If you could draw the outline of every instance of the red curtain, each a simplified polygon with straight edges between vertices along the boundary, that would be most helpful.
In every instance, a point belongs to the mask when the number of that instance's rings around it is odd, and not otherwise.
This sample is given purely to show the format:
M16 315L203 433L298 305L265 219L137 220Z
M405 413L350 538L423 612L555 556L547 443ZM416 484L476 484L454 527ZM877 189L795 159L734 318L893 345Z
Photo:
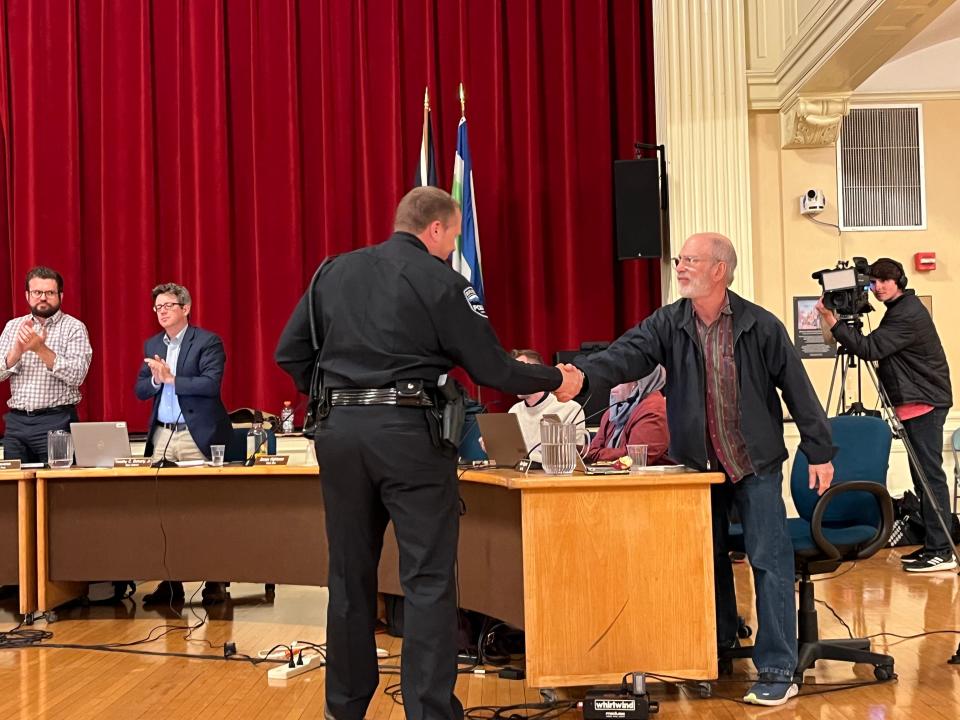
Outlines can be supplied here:
M421 132L423 87L430 86L440 185L450 188L458 113L457 83L465 84L488 312L505 346L535 347L546 354L590 340L610 339L659 305L659 265L652 261L615 261L611 161L632 156L633 141L655 141L650 0L166 0L0 0L0 262L0 316L24 314L23 275L34 264L51 265L65 276L64 310L86 322L95 352L80 414L89 419L127 419L132 429L143 429L149 409L132 395L144 339L160 330L150 309L150 288L159 282L180 281L194 296L192 321L223 336L229 354L223 396L228 407L253 406L276 411L295 391L272 361L272 351L286 318L322 257L381 241L390 233L393 208L412 183Z

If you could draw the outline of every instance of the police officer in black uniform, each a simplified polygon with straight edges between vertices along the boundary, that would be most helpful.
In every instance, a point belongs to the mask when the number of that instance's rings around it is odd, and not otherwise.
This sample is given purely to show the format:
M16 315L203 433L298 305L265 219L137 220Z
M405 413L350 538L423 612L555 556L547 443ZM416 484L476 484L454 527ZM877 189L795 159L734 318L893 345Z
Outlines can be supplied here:
M461 212L453 197L434 187L419 187L406 194L397 208L393 235L383 243L335 257L322 265L312 293L308 290L295 309L279 341L275 358L305 394L309 391L315 357L323 376L326 416L318 423L315 440L324 496L329 547L329 602L327 632L326 716L341 720L361 720L379 681L375 645L377 570L386 524L393 520L400 554L400 578L405 596L401 683L405 715L412 720L463 718L463 707L453 693L456 676L456 590L454 570L458 542L459 502L455 447L441 439L436 410L442 402L435 389L439 379L455 365L463 366L476 382L514 395L553 390L561 384L561 372L556 368L515 361L503 350L471 285L446 264L460 230ZM313 352L308 304L312 301L320 353Z

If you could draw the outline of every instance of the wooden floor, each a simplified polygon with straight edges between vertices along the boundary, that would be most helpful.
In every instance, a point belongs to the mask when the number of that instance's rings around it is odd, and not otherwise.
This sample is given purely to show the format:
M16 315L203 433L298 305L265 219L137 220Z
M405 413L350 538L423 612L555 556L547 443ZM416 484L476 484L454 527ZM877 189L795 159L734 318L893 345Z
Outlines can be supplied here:
M265 676L269 665L59 649L0 650L0 719L61 720L131 720L137 718L272 719L322 718L324 669L315 670L290 681L285 687L270 687ZM707 700L660 685L651 688L662 718L786 718L836 720L903 718L954 720L960 716L960 666L945 664L960 642L957 634L941 634L908 641L879 638L875 647L894 656L899 681L822 694L807 694L831 688L826 684L872 681L872 668L825 662L810 674L802 695L782 708L750 708L718 696L740 697L746 681L716 683L714 696ZM841 576L817 583L817 596L830 604L859 637L885 631L905 635L932 630L960 628L960 578L954 573L911 575L900 571L899 550L884 552ZM233 641L240 652L255 655L275 644L301 640L319 643L324 639L325 593L324 589L280 586L273 602L265 601L260 585L233 585L230 603L211 611L209 622L187 640L182 629L138 649L196 654L223 654L207 645ZM58 622L32 626L54 632L50 643L110 643L135 641L160 624L181 625L197 622L187 606L182 618L170 613L143 609L139 599L153 584L143 585L134 601L111 607L76 608L62 612ZM461 675L456 691L466 707L539 701L539 692L518 681L502 680L492 675ZM369 709L367 718L395 720L403 717L403 709L379 690ZM752 604L749 567L738 564L736 572L742 608ZM846 630L820 605L820 627L824 637L846 637ZM7 630L16 623L14 597L0 598L0 629ZM395 655L401 642L383 634L379 645ZM748 661L737 662L735 678L746 678L753 670ZM380 689L398 681L398 675L383 675ZM670 643L670 627L663 628L663 642ZM573 710L564 717L580 716ZM187 585L188 594L198 586Z

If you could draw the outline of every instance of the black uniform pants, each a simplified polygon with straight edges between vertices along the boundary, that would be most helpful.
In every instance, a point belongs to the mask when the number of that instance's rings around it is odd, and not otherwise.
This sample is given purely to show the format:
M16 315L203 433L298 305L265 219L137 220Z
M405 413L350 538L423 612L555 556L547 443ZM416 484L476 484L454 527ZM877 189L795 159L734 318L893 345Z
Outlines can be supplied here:
M48 442L47 435L48 431L64 430L69 432L71 422L76 422L78 418L75 407L71 407L36 415L27 415L12 410L4 415L5 428L4 441L4 459L19 459L25 463L48 463Z
M377 572L387 522L393 520L400 557L399 577L404 591L404 637L401 661L401 684L405 716L412 720L443 719L461 720L464 709L453 693L456 676L457 632L455 566L459 527L459 499L455 451L439 449L432 444L424 408L337 406L320 424L315 443L324 497L329 548L329 602L327 624L326 702L328 712L337 720L362 720L379 681L375 639Z

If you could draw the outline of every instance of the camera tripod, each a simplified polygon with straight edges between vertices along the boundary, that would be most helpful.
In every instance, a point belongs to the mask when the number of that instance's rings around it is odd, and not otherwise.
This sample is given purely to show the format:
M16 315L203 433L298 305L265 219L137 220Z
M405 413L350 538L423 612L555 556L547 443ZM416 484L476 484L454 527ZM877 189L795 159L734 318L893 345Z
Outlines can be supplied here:
M888 395L878 377L873 362L862 360L838 343L836 357L825 409L829 414L833 398L834 387L839 379L839 393L835 415L851 415L881 417L891 429L893 437L901 440L906 451L911 465L915 470L922 490L929 498L933 498L927 478L900 419L896 414ZM880 402L880 410L869 410L862 403L863 367L876 391ZM952 538L949 517L936 502L931 502L938 522L945 534L955 557L960 561L960 553ZM856 381L856 399L848 405L846 397L847 380L851 370L855 371ZM858 330L862 329L862 322L859 317L840 319L844 322ZM957 652L948 662L952 664L960 664L960 645Z

